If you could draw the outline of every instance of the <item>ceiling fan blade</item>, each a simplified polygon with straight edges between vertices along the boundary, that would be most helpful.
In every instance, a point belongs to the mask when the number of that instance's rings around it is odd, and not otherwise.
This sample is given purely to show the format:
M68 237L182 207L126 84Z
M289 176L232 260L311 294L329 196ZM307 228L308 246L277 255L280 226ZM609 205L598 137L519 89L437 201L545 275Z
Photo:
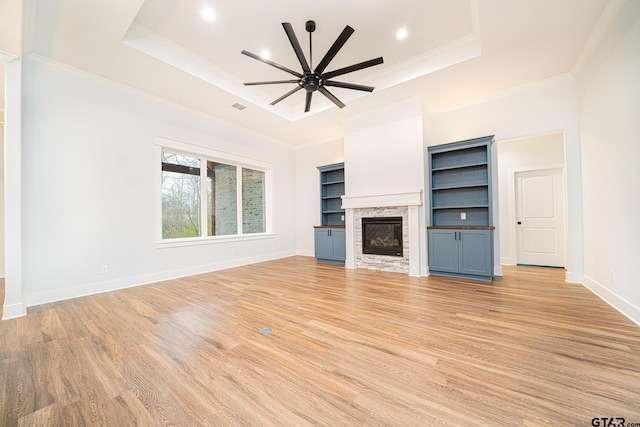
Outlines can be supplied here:
M252 53L245 50L244 49L241 53L245 55L250 57L267 64L300 78L304 77L303 75L299 73L288 68L271 61L264 59L257 55Z
M293 48L296 55L297 56L302 68L305 73L311 73L310 68L304 56L303 52L293 29L292 25L289 23L282 23L283 26Z
M270 103L270 105L274 105L283 100L294 93L303 88L301 87L303 86L297 86L297 87L288 92L284 95Z
M310 109L312 97L313 92L312 91L308 91L306 94L305 105L304 113L305 111L305 113L310 111Z
M322 93L329 99L337 106L342 109L346 105L341 102L341 101L325 88L321 86L317 89Z
M293 83L299 83L299 80L284 80L282 81L270 81L256 82L252 82L244 83L245 86L260 85L280 84Z
M374 87L370 86L361 85L334 81L325 81L323 86L330 86L343 88L363 91L372 92L374 89Z
M356 64L323 74L322 77L325 81L334 77L363 69L377 65L382 64L384 58L380 57L370 60L366 61Z
M327 52L321 61L315 69L315 73L321 74L343 46L352 34L353 34L354 30L353 28L347 25L331 47Z

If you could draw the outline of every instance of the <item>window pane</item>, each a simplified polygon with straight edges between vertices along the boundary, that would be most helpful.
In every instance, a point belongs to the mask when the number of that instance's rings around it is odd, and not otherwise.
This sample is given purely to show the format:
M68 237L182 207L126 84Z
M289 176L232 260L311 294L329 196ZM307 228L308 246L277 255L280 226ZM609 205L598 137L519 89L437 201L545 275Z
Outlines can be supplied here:
M162 156L163 161L162 168L162 235L164 239L173 238L196 237L200 236L200 209L201 203L200 180L200 159L192 157L163 151Z
M208 235L232 235L238 233L237 213L237 174L235 166L208 161L207 164L207 185L208 203L207 207L208 217Z
M191 167L200 168L200 160L199 158L163 151L162 154L162 162L164 163Z
M242 168L242 199L243 231L244 234L255 233L261 233L266 232L265 209L265 172Z

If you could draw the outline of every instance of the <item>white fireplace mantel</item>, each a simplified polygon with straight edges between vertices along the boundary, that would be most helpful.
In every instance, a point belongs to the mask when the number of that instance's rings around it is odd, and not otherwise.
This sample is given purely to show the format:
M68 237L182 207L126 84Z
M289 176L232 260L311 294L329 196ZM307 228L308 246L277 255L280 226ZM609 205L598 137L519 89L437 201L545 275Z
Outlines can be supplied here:
M422 206L422 190L417 190L413 191L398 192L383 194L351 195L342 196L342 209L348 209L373 208L380 207L403 206Z

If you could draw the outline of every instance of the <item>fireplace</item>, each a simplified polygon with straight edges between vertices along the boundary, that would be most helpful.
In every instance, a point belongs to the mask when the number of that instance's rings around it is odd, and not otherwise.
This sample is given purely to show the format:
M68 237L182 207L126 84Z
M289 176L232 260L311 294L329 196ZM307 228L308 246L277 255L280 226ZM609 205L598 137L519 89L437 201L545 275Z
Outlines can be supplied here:
M403 257L403 236L402 217L362 217L362 254L369 254Z

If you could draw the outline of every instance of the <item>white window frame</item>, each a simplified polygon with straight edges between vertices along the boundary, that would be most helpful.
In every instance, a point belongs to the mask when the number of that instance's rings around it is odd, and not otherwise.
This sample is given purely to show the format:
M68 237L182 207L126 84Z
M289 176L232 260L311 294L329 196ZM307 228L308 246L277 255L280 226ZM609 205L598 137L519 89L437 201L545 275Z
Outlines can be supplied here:
M266 162L230 153L215 150L211 148L171 139L164 137L156 137L155 151L156 169L158 173L155 181L156 193L156 209L157 215L156 224L156 248L165 248L183 246L201 245L274 238L273 227L273 164ZM201 232L201 236L195 237L163 239L162 234L162 151L180 154L201 159L200 175L201 179ZM236 166L237 182L237 213L238 233L233 235L207 236L207 190L206 186L207 178L206 161L211 161ZM243 225L242 216L243 207L242 202L242 168L260 171L265 174L265 232L244 234L242 229Z

